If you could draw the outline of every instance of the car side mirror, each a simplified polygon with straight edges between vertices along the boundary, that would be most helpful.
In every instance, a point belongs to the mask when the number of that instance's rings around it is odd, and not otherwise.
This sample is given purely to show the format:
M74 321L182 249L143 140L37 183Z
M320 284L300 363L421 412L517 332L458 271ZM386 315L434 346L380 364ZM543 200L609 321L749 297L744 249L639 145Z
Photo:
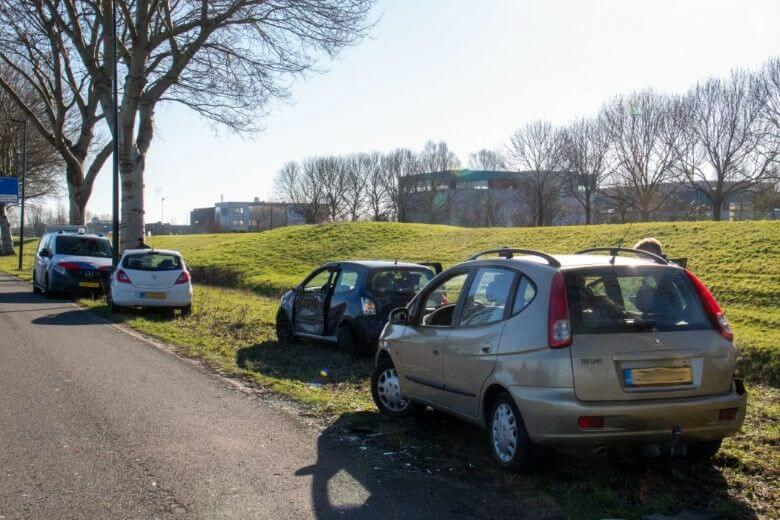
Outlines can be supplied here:
M409 319L409 313L407 307L401 307L392 310L389 315L388 321L393 324L403 325L408 323Z
M39 255L44 258L48 258L51 257L51 252L49 248L45 248L40 251Z

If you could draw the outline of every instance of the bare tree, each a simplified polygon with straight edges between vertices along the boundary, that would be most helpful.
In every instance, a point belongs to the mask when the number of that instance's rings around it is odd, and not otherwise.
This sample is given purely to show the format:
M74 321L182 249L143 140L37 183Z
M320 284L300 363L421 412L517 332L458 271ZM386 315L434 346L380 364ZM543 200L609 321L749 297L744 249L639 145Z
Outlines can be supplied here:
M593 200L610 168L610 143L608 134L603 118L583 118L568 125L563 131L563 158L564 162L563 183L563 193L577 201L582 207L585 212L585 224L592 224Z
M674 123L671 99L648 90L614 98L603 107L601 115L604 119L613 150L616 169L611 177L612 185L622 191L628 205L635 208L641 220L648 221L653 213L663 206L664 202L661 192L663 185L673 179L676 158L675 149L675 140L679 138L679 132Z
M322 179L317 173L315 168L310 164L303 168L296 162L289 162L280 169L275 178L275 191L280 198L291 203L295 211L302 216L307 223L319 223L325 218L325 187Z
M384 180L383 157L381 153L375 151L361 154L365 174L366 188L365 200L371 215L371 219L375 221L383 221L388 220L388 215L390 208L389 194Z
M551 225L560 210L561 174L560 169L563 164L563 146L562 133L547 121L535 121L517 130L510 139L506 154L508 159L517 169L526 170L525 178L522 183L526 191L523 200L527 202L534 217L534 223L538 226Z
M780 140L780 57L774 57L768 61L764 67L762 76L766 99L766 102L764 114L769 123L774 129L774 136L775 140Z
M26 160L25 193L26 199L31 201L57 193L61 160L50 142L32 126L28 124L26 143ZM21 177L20 167L21 163L23 127L20 121L24 116L18 110L10 95L5 90L0 90L0 176ZM0 202L0 256L14 254L10 221L7 213L15 206ZM16 91L28 101L34 98L34 95L26 91L26 84L17 80L14 85ZM5 77L12 81L19 78L5 71ZM0 72L5 68L0 65Z
M681 128L681 138L674 140L678 160L676 166L684 183L704 196L710 203L712 220L720 220L724 203L735 196L748 193L752 188L770 176L778 153L777 144L772 142L773 129L764 116L767 98L765 90L758 75L734 70L728 79L713 78L697 85L685 96L679 99L676 105L676 116Z
M344 181L344 190L343 194L347 208L350 220L355 221L359 220L366 210L368 186L368 179L370 172L371 166L366 154L358 153L336 158L343 169Z
M368 27L365 21L372 0L326 0L315 2L300 0L183 0L175 2L148 0L113 0L119 14L118 49L122 79L119 115L117 123L122 196L122 247L135 243L143 234L144 212L143 184L146 158L154 133L154 115L159 102L174 102L183 104L210 120L236 131L252 131L271 99L287 95L288 77L312 70L319 54L334 55L344 46L356 43L364 36ZM110 60L112 43L109 38L111 1L37 0L0 0L6 16L1 21L24 27L10 36L53 41L52 48L74 59L62 67L74 74L74 85L86 84L97 96L103 113L113 129Z
M507 169L507 162L500 152L486 149L482 149L477 152L470 154L469 159L469 168L473 170L494 171L503 171Z
M417 154L406 148L399 148L384 155L381 159L380 167L383 186L389 200L390 209L396 220L400 222L405 222L411 205L411 197L412 187L409 181L413 177L422 173L422 164Z
M424 146L423 150L418 157L424 172L440 172L456 170L460 168L460 162L455 153L451 151L445 141L441 141L437 143L433 141L428 141Z
M90 81L89 74L63 31L58 28L49 10L54 3L48 1L0 0L0 88L21 114L29 120L31 128L56 150L64 164L70 207L70 224L84 224L86 204L91 194L96 176L111 152L111 143L101 143L96 136L96 126L103 116L99 101L99 91ZM93 23L78 35L85 46L95 49L102 37L101 24ZM69 0L67 4L75 8L73 1Z

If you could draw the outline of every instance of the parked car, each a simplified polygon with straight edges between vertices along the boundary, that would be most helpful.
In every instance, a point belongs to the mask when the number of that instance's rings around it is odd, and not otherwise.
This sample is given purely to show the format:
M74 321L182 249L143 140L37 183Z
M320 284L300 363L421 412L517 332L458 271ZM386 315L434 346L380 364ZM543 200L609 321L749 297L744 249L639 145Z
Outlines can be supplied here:
M193 294L190 275L179 252L167 250L147 249L126 250L122 255L117 268L111 277L110 288L107 297L111 312L117 312L123 307L163 307L180 309L183 315L190 315Z
M490 450L499 465L512 469L527 468L537 445L585 452L603 453L615 446L640 445L648 456L668 452L706 459L716 453L723 438L738 431L744 419L746 402L744 386L734 375L737 352L732 343L733 336L723 312L705 285L691 272L644 251L611 248L554 256L536 251L504 249L485 252L436 276L406 307L394 310L380 337L372 383L373 400L384 415L396 418L410 415L427 405L488 428ZM635 258L617 256L625 251L639 256Z
M83 229L76 232L52 232L44 234L40 241L35 256L33 268L33 292L50 296L59 292L101 292L104 286L103 279L110 275L112 264L112 246L110 240L100 235L86 234Z
M318 339L337 343L343 349L356 355L362 355L371 351L392 309L405 305L413 298L416 292L427 284L435 275L434 271L425 265L387 261L345 261L326 264L316 269L299 285L283 295L276 319L277 336L281 342L289 342L301 338Z

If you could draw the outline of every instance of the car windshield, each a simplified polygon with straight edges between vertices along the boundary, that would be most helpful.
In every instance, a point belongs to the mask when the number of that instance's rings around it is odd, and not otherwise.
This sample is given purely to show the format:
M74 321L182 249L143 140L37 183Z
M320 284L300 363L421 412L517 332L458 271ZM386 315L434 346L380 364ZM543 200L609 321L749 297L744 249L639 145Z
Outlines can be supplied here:
M162 253L155 252L149 253L130 254L125 257L122 264L124 268L129 270L146 271L170 271L182 269L181 259L178 255L167 253Z
M108 258L112 258L112 247L110 241L106 239L77 236L71 236L63 235L56 238L56 253L60 255L69 255Z
M370 285L372 293L379 295L386 294L415 294L427 284L432 279L433 275L429 270L421 269L396 269L379 270L372 275Z
M566 281L573 333L578 334L651 331L702 330L712 328L689 279L682 270L659 267L644 267L618 266L580 269L566 273Z

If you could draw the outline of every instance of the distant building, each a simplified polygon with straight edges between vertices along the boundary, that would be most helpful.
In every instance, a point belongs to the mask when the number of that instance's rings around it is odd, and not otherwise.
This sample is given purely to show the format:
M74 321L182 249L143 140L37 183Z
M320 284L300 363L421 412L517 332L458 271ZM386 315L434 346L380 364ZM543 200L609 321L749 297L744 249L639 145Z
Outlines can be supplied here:
M190 216L190 227L193 233L261 231L280 227L305 223L305 217L295 210L294 204L279 202L264 202L256 198L253 202L219 202L210 208L198 208L191 211Z

